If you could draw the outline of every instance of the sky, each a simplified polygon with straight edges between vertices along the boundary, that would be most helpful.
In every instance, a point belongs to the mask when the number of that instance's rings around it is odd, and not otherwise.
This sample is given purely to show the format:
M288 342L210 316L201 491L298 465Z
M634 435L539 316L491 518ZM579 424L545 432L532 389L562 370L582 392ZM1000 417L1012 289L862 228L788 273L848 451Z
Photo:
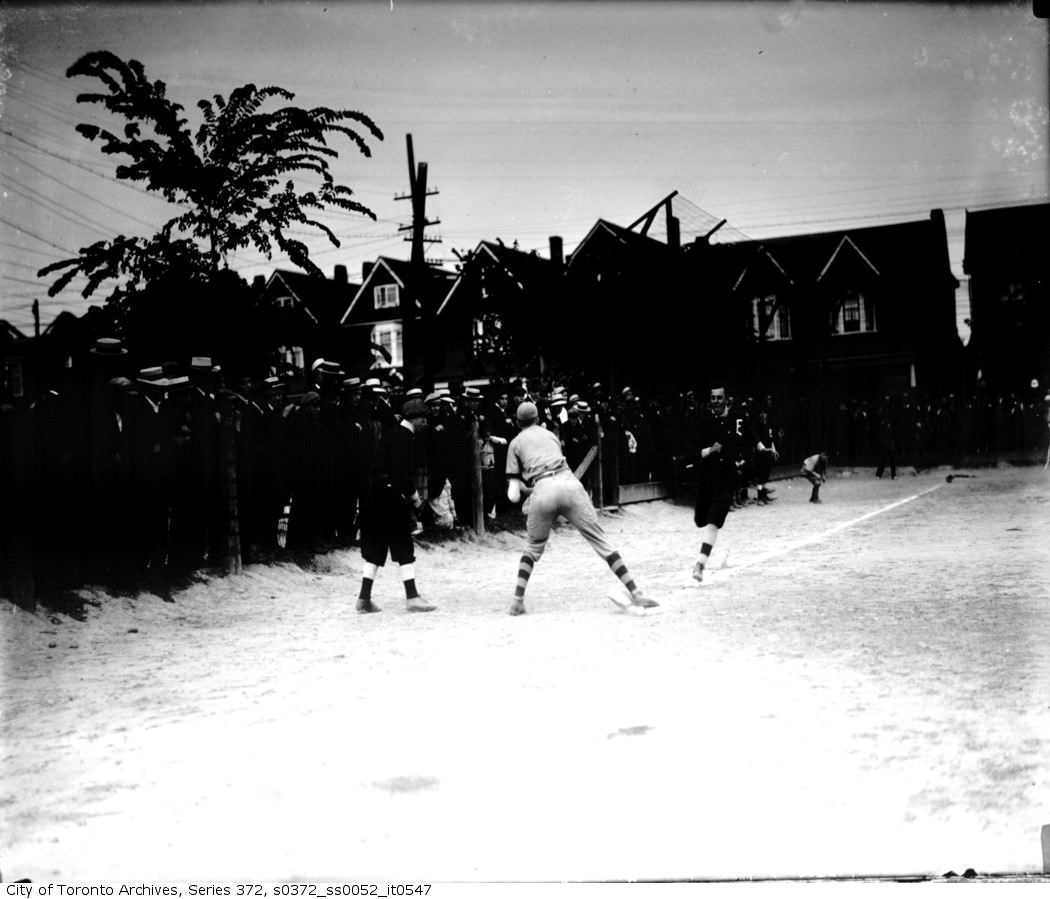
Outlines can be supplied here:
M302 234L325 273L345 264L353 281L377 255L408 259L409 190L406 136L411 133L416 161L429 164L428 257L454 265L457 255L494 238L547 256L552 234L571 252L600 217L627 226L672 192L685 239L727 220L716 239L762 238L925 219L935 206L945 211L952 271L962 283L956 302L961 336L968 337L963 242L966 210L1048 201L1048 29L1027 1L996 4L757 2L416 2L361 2L5 4L0 10L0 318L32 334L32 300L40 299L42 327L64 309L79 314L106 296L81 297L82 280L50 299L38 269L115 234L150 235L176 213L172 206L114 178L115 160L73 131L76 123L124 124L75 99L98 82L64 73L84 53L104 49L142 62L150 79L160 79L196 128L199 101L250 83L287 88L298 106L360 110L385 133L367 158L346 142L332 171L378 219L338 212L326 217L342 246ZM247 278L293 265L244 250L230 264Z

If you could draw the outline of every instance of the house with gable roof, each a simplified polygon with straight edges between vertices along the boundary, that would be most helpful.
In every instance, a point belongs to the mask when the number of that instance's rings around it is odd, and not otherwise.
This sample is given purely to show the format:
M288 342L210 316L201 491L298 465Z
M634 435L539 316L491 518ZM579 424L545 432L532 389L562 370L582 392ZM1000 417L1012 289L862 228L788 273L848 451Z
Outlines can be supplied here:
M332 279L311 276L303 272L280 269L274 271L261 286L261 304L277 350L276 367L286 367L301 372L309 368L312 362L320 357L341 360L340 330L337 326L359 289L359 285L349 282L347 268L342 265L335 265Z
M431 313L440 305L455 277L453 273L429 265L424 268L423 282L410 262L383 256L363 266L361 284L338 320L342 353L340 360L349 371L388 368L404 369L412 360L406 357L406 352L415 352L406 343L406 310L411 309L408 331L415 327L420 343L419 352L430 352L433 365L437 365L443 342L439 332L424 333L425 328L433 324L424 320L424 311ZM420 372L413 372L413 379L418 378Z
M719 283L719 308L711 314L723 348L711 361L739 390L758 395L812 395L827 404L846 399L875 399L914 390L934 395L960 390L962 347L956 327L955 291L959 283L949 268L944 215L936 208L926 220L693 248L698 274L706 272Z
M17 328L5 320L0 320L0 397L4 401L20 401L32 390L26 379L30 376L27 360L31 340Z
M1032 390L1031 381L1037 381L1036 394L1040 396L1050 383L1050 267L1045 248L1046 235L1050 230L1050 204L1043 203L966 212L963 270L968 275L971 313L971 336L967 349L971 367L992 390L1023 395Z
M532 358L544 356L550 349L551 324L560 315L560 284L564 266L561 237L550 237L551 258L505 246L501 241L482 240L463 261L458 275L436 310L436 320L444 342L445 353L439 376L508 375L521 370Z
M552 328L552 354L594 375L613 387L630 384L652 390L698 377L703 362L697 351L698 330L702 327L702 300L711 286L688 265L672 229L669 243L600 218L568 258L561 301Z

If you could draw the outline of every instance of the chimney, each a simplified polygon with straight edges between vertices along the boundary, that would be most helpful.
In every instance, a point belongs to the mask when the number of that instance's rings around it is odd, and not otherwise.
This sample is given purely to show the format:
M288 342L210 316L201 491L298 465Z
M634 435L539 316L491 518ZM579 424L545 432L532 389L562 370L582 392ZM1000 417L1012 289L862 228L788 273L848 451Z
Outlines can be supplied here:
M338 284L346 285L348 282L348 271L346 266L341 264L334 265L333 274L333 280Z
M560 269L564 267L563 239L559 236L549 236L550 257L551 261Z
M932 208L930 214L930 219L933 226L935 238L941 251L941 263L951 279L959 283L951 270L951 261L947 235L946 221L943 210L939 208Z
M680 223L677 217L669 213L667 216L667 243L670 248L675 250L680 249L681 244L680 231Z
M266 279L264 275L259 274L259 275L254 276L252 284L253 289L258 291L262 291L265 287Z
M373 268L374 264L373 262L362 262L362 283L367 280Z

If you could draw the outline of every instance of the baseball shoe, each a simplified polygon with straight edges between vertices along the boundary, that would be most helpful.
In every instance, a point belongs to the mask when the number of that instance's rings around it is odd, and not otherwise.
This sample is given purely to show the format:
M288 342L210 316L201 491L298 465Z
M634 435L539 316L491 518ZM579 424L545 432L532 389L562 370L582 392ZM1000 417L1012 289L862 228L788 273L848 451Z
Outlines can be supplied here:
M698 583L702 583L704 575L705 565L702 561L697 561L692 571L692 576Z
M822 504L823 502L821 499L817 498L812 498L809 500L811 503Z
M359 598L356 607L356 612L364 614L381 612L380 608L372 603L371 599L363 599Z
M515 597L513 600L508 612L511 616L517 616L526 614L526 610L523 598Z
M652 608L660 606L658 602L646 596L640 592L637 593L632 595L630 600L632 605L639 608Z
M625 587L619 586L610 590L607 596L617 607L624 611L653 608L659 606L658 602L647 597L639 591L633 595L628 592Z
M428 603L420 596L406 599L406 609L410 612L428 612L436 610L436 606Z

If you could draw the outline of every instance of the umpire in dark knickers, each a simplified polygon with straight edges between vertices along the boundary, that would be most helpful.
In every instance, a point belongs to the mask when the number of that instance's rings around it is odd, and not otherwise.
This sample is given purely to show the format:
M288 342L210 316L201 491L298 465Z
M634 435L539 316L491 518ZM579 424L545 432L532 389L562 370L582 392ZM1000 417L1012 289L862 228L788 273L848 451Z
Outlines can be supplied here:
M363 507L360 520L363 578L356 611L363 613L378 612L379 608L372 603L371 592L378 569L384 566L388 553L393 562L398 565L405 590L407 610L411 612L431 612L437 607L424 601L417 589L414 577L414 545L412 536L415 524L413 511L423 504L415 482L416 460L414 444L417 435L422 437L426 430L427 406L421 399L410 399L403 404L401 422L383 434L376 449L368 495Z

